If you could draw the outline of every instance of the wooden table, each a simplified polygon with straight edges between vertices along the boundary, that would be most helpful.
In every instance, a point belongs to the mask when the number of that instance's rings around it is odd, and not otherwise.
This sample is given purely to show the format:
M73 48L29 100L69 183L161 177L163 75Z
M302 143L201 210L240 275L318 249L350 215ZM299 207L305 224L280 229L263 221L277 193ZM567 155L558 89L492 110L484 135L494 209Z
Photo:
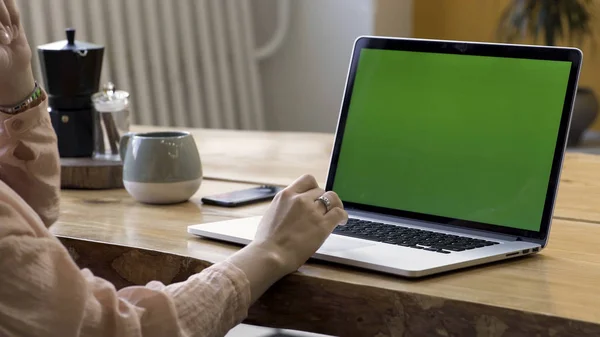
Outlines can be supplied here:
M539 255L414 281L320 262L311 262L278 283L250 310L248 322L266 326L289 328L341 336L600 336L600 157L569 154L566 161L548 249ZM229 210L200 205L201 196L245 188L260 183L287 184L303 173L314 173L320 182L324 182L332 141L332 135L316 134L191 130L196 138L207 178L190 203L164 207L143 205L135 202L122 190L100 191L63 191L61 220L50 230L62 240L80 266L91 268L96 274L108 279L118 287L144 283L155 279L168 283L180 281L210 265L226 258L237 250L235 246L197 238L186 234L188 224L216 221L262 214L267 204ZM138 127L141 132L150 129Z

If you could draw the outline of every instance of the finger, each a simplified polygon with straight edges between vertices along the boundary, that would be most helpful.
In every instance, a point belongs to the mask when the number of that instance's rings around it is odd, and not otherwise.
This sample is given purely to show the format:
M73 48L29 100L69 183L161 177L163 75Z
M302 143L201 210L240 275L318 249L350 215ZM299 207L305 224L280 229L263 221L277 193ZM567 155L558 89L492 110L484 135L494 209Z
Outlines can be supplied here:
M10 17L11 23L13 27L15 26L20 29L20 12L15 0L4 0L4 2L8 11Z
M4 27L0 25L0 45L7 45L11 44L12 40L12 39L9 33Z
M12 28L12 24L9 12L5 3L5 1L1 0L0 1L0 25L3 26L6 31L11 35L11 39L12 39L12 34L11 34Z
M335 208L339 208L343 209L343 204L341 200L338 195L334 192L332 191L327 191L329 192L325 192L322 196L326 198L330 201L330 204L329 211L333 210ZM328 213L327 209L323 202L319 200L318 201L318 196L316 201L315 199L315 203L319 209L321 209L323 214Z
M304 175L296 180L295 182L290 185L290 187L294 192L299 193L304 193L308 191L319 187L317 182L315 178L311 175Z
M335 228L336 226L341 225L345 225L348 221L348 215L346 211L341 208L337 207L336 207L326 214L325 215L325 223L327 227L327 229L331 231L332 232Z
M306 199L306 201L310 201L310 202L314 201L325 193L325 192L326 191L321 188L315 188L301 194L301 198Z

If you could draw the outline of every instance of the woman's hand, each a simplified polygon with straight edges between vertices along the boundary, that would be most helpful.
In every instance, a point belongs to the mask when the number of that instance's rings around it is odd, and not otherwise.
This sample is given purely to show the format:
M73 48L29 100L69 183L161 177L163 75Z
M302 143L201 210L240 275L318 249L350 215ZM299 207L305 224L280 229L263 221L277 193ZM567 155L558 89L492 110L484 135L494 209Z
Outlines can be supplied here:
M257 300L271 285L282 277L296 270L313 255L331 233L336 226L347 222L348 217L338 196L333 192L326 192L319 187L314 177L310 176L303 176L276 196L261 222L253 242L237 253L228 260L244 272L250 284L253 303ZM329 211L322 202L316 199L324 195L331 203Z
M274 252L281 260L287 272L293 272L309 259L323 243L336 226L347 222L348 216L344 210L342 202L335 192L326 192L320 188L314 177L307 175L300 178L287 188L278 194L263 218L253 243L267 250ZM323 195L332 203L328 212L323 203L317 199Z
M15 0L0 0L0 106L11 106L17 104L27 97L33 91L35 84L31 68L31 63L32 53L23 29L20 18L20 14L16 4Z

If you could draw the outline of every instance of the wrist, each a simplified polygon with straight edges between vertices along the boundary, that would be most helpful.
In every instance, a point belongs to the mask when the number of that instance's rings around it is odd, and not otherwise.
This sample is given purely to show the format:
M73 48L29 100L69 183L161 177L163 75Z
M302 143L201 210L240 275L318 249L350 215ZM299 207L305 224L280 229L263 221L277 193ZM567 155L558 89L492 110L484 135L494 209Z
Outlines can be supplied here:
M290 270L289 265L285 263L285 260L279 252L263 244L255 243L251 243L235 254L227 260L241 270L246 276L249 282L251 290L252 302L254 302L274 283L286 275L294 271L294 269Z
M272 244L263 242L264 243L260 243L254 242L248 245L247 249L250 250L252 255L259 257L272 273L278 277L282 277L294 271L295 271L288 259L283 252L279 248Z
M27 98L31 94L35 87L35 82L31 68L27 66L24 70L8 76L4 77L0 80L0 107L11 107L20 103Z

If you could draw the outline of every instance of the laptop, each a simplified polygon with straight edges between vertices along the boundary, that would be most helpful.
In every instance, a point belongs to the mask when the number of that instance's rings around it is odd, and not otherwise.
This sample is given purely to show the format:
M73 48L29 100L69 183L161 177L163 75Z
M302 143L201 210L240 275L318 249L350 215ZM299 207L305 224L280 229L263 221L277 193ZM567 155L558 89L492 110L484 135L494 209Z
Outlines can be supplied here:
M566 142L582 59L581 50L568 48L379 37L359 37L354 45L325 188L335 191L341 198L350 217L347 226L338 226L312 258L407 277L418 277L538 253L547 245ZM260 217L189 226L188 232L199 236L240 244L249 244L254 237Z

